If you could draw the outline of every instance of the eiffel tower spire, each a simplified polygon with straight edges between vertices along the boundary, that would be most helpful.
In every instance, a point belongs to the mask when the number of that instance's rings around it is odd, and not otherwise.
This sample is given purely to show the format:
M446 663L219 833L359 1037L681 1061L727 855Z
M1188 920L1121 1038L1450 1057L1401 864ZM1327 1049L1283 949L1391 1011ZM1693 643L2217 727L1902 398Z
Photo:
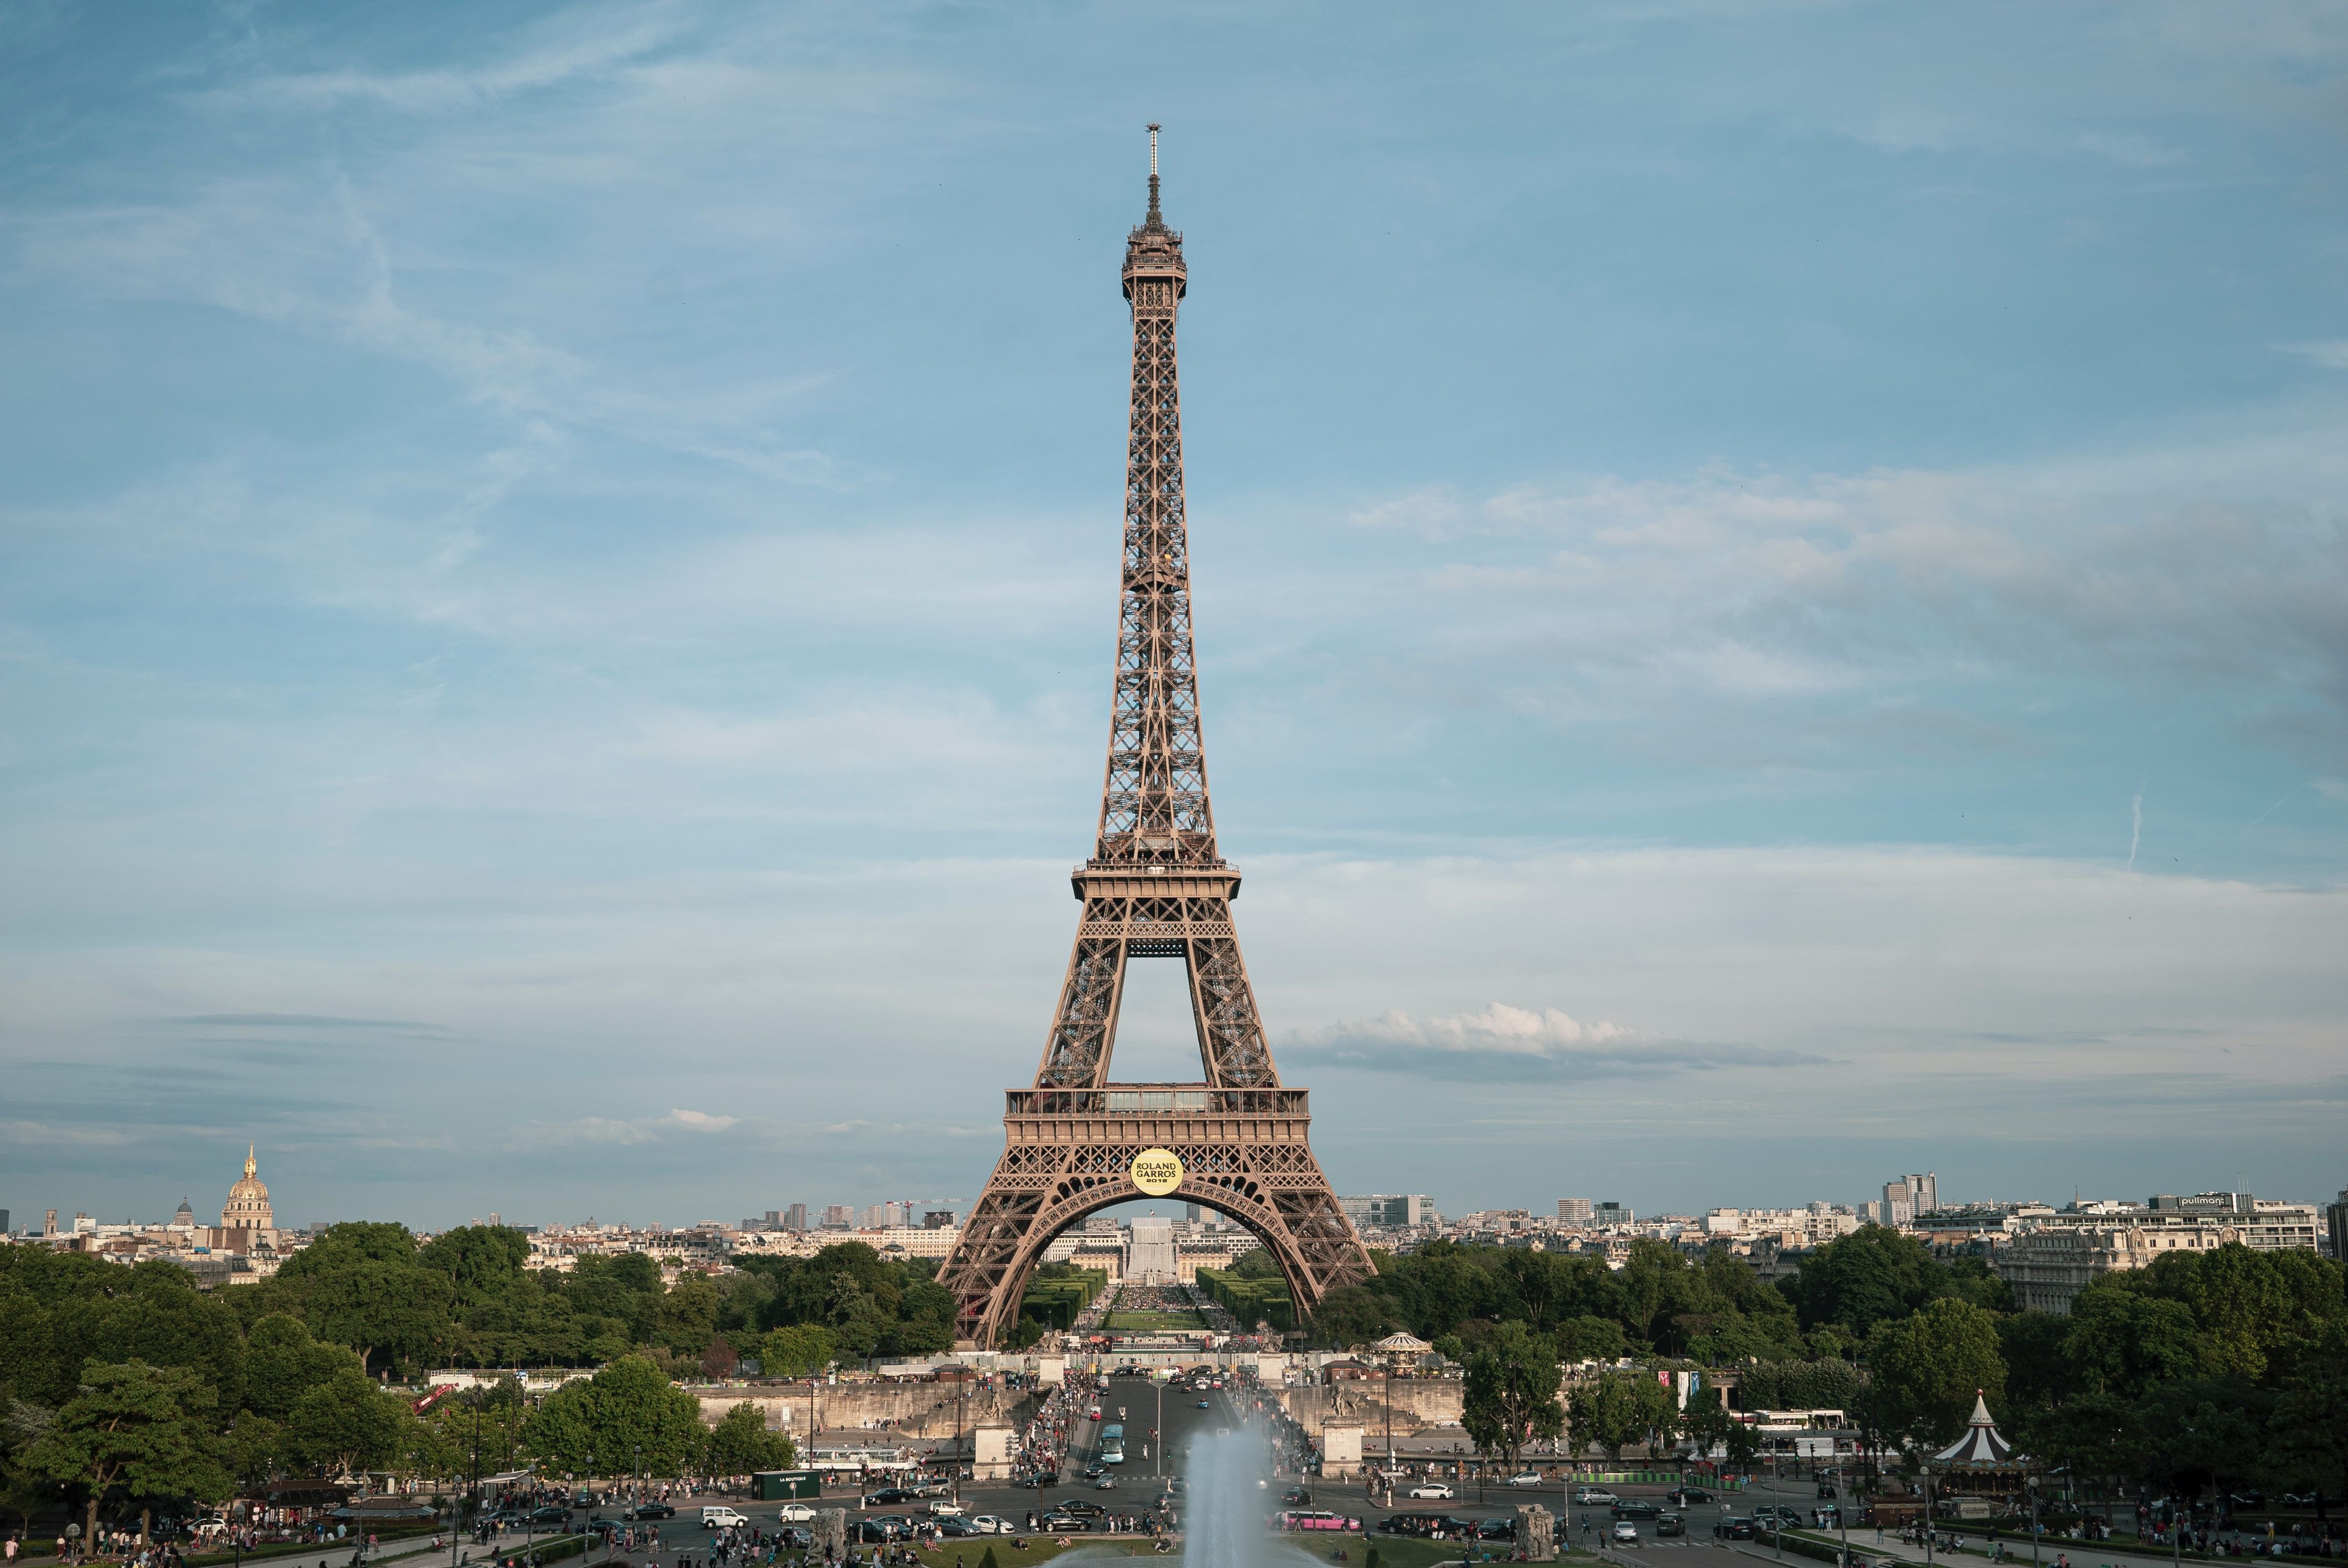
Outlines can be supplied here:
M956 1296L958 1322L976 1343L990 1343L1016 1322L1024 1285L1051 1238L1090 1212L1140 1194L1211 1206L1255 1233L1280 1266L1299 1312L1308 1311L1333 1285L1367 1278L1371 1263L1310 1149L1306 1091L1282 1085L1272 1060L1231 917L1241 878L1218 852L1202 747L1193 648L1175 325L1188 281L1181 236L1162 220L1154 124L1146 220L1129 232L1121 279L1134 329L1117 654L1105 784L1094 854L1070 879L1083 907L1067 971L1032 1089L1008 1092L1005 1149L939 1279ZM1186 968L1204 1081L1183 1084L1111 1084L1108 1075L1127 967L1135 958L1180 958Z
M1148 216L1128 237L1121 282L1134 319L1118 639L1107 773L1094 865L1218 866L1200 730L1193 649L1176 334L1177 310L1188 286L1180 236L1163 222L1157 165L1157 127L1152 125Z

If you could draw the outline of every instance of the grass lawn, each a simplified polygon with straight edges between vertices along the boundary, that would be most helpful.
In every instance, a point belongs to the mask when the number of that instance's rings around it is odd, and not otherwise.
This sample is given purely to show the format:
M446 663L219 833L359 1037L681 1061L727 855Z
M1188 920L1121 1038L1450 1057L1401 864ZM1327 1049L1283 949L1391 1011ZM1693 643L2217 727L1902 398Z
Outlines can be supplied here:
M1174 1312L1153 1310L1119 1311L1113 1310L1105 1316L1104 1327L1110 1332L1146 1333L1159 1331L1186 1331L1204 1328L1206 1325L1197 1312Z

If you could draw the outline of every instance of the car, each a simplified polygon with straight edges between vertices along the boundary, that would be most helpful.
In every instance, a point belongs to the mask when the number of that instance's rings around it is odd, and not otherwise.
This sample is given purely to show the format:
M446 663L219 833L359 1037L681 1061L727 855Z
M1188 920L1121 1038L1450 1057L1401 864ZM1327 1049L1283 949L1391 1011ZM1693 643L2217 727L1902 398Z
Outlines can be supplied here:
M1516 1521L1510 1517L1501 1516L1488 1518L1476 1522L1476 1535L1480 1541L1514 1541L1516 1534Z
M779 1522L786 1523L806 1524L813 1522L816 1511L805 1502L787 1502L778 1509L777 1516Z
M1098 1528L1097 1522L1087 1517L1055 1511L1043 1516L1042 1528L1045 1532L1059 1533L1089 1532Z
M1201 1409L1211 1409L1211 1401L1206 1399L1202 1399L1196 1401L1196 1408Z
M1612 1503L1617 1501L1615 1493L1602 1488L1584 1486L1575 1491L1572 1500L1576 1505L1586 1506Z
M1088 1518L1098 1518L1106 1515L1107 1510L1100 1505L1087 1501L1071 1500L1056 1506L1056 1512Z
M641 1502L628 1511L625 1516L632 1521L644 1521L674 1519L676 1515L676 1510L669 1504L656 1501Z
M1088 1409L1087 1419L1094 1421L1099 1421L1103 1419L1101 1409L1097 1405Z
M1667 1494L1667 1500L1678 1507L1697 1503L1707 1503L1714 1501L1712 1492L1701 1488L1683 1486Z
M1116 1477L1109 1475L1104 1475L1094 1482L1095 1490L1117 1490Z
M984 1533L970 1520L960 1516L949 1515L940 1518L936 1522L936 1528L940 1536L955 1538L979 1535Z
M963 1515L965 1511L958 1504L948 1501L938 1501L928 1503L927 1511L931 1515L941 1518Z
M1014 1532L1014 1527L1006 1520L989 1514L972 1516L969 1522L980 1534L1008 1534Z
M919 1501L921 1493L911 1489L901 1487L889 1487L878 1490L866 1495L862 1501L864 1507L897 1505Z
M1450 1501L1457 1496L1452 1487L1442 1483L1427 1482L1410 1489L1406 1494L1412 1500L1435 1500Z
M541 1528L566 1524L570 1519L570 1509L558 1505L545 1505L536 1509L528 1515L530 1524Z
M2263 1505L2265 1501L2261 1491L2254 1488L2229 1495L2229 1502L2236 1507L2259 1507Z
M1799 1527L1801 1521L1799 1515L1790 1508L1775 1504L1763 1504L1753 1509L1753 1517L1756 1523L1773 1523L1784 1527Z
M616 1530L625 1522L625 1510L613 1514L605 1514L599 1512L589 1516L585 1522L585 1528L591 1532Z
M1612 1528L1612 1539L1617 1542L1636 1543L1639 1539L1638 1532L1635 1525L1628 1522L1618 1522Z
M1303 1486L1293 1486L1282 1492L1281 1501L1283 1504L1293 1505L1303 1505L1311 1503L1310 1492Z
M1187 1489L1186 1480L1181 1476L1178 1475L1168 1480L1166 1483L1166 1489L1169 1494L1178 1497L1185 1495Z
M704 1528L728 1528L749 1523L747 1516L731 1507L724 1505L705 1505L701 1511L701 1523Z
M1545 1478L1537 1471L1528 1471L1507 1478L1506 1485L1518 1488L1538 1487L1544 1484Z
M778 1530L775 1538L778 1544L786 1549L796 1550L810 1549L814 1540L811 1530L799 1526L786 1525Z
M1755 1522L1752 1518L1725 1515L1713 1526L1713 1532L1716 1539L1732 1540L1750 1540L1756 1538L1756 1531Z
M1660 1505L1646 1500L1627 1499L1617 1501L1610 1506L1610 1514L1617 1519L1653 1518L1659 1516L1662 1512Z
M1087 1481L1096 1481L1107 1472L1104 1465L1096 1463L1083 1468L1078 1473L1081 1479Z
M1659 1537L1684 1537L1686 1531L1684 1517L1674 1513L1667 1513L1660 1516L1656 1522L1656 1532Z

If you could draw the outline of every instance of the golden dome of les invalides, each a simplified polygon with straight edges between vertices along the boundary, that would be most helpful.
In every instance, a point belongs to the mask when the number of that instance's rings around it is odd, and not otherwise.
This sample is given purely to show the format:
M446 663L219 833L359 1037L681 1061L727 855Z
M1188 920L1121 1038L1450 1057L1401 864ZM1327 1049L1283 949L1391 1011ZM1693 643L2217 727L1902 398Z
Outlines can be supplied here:
M253 1145L250 1145L242 1176L232 1184L221 1213L221 1225L223 1229L274 1232L273 1216L267 1187L257 1177Z

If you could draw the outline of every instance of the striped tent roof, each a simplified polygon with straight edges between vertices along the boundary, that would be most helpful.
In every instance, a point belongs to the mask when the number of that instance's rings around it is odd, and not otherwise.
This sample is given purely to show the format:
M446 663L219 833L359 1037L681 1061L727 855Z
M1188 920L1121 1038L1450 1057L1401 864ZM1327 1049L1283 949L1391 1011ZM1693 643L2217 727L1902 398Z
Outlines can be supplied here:
M1936 1467L1964 1469L2008 1469L2017 1462L2011 1445L1997 1430L1981 1392L1977 1390L1976 1405L1964 1435L1952 1445L1934 1456L1932 1462Z

